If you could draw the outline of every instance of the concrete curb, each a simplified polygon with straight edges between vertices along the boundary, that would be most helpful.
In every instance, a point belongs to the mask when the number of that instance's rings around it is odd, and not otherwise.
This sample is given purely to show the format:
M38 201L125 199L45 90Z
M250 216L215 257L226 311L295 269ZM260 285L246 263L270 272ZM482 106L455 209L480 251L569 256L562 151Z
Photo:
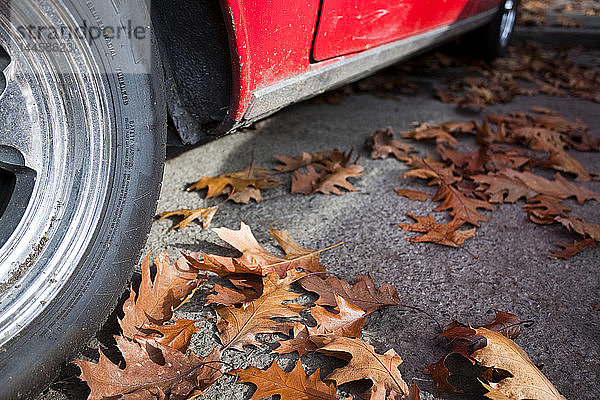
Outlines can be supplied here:
M518 26L515 30L513 38L515 43L522 43L528 41L533 41L548 45L559 46L583 46L591 48L600 48L600 29L573 28L553 27L524 27Z

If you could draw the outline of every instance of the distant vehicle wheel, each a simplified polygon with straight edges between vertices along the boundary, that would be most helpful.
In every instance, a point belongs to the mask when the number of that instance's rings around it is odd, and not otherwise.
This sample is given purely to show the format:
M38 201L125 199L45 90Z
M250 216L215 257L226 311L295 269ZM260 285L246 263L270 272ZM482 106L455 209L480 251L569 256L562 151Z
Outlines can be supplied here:
M506 52L511 40L517 16L518 0L503 0L493 20L480 28L467 34L463 42L471 51L485 59L489 60L506 55Z
M0 96L0 399L28 398L45 386L66 360L100 328L125 288L144 244L155 210L161 182L166 140L166 114L163 96L164 83L145 1L18 0L0 3Z

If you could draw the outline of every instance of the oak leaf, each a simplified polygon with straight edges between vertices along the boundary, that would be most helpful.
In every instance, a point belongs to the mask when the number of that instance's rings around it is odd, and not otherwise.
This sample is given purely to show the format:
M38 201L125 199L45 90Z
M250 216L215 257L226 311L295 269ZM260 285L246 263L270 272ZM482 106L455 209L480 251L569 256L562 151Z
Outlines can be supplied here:
M521 172L510 169L500 170L496 175L488 174L490 176L502 176L522 183L533 191L537 193L564 199L575 196L579 204L583 204L587 200L593 199L600 202L600 193L593 191L581 186L571 183L559 174L555 174L555 179L552 181L527 171Z
M478 190L484 190L484 193L490 196L488 201L491 203L513 203L524 197L526 198L535 193L530 187L520 180L511 178L499 173L489 173L486 175L476 175L471 178L479 185Z
M394 134L392 129L389 127L385 130L378 130L367 137L366 145L371 151L370 155L372 159L384 159L392 155L397 159L400 160L412 153L417 152L413 147L394 139Z
M338 385L364 379L370 379L378 392L383 393L387 396L394 392L402 396L407 396L409 392L408 386L402 378L398 367L403 361L392 348L382 355L375 352L373 346L359 339L330 336L321 336L313 339L318 341L319 351L327 355L349 361L348 365L337 369L326 378L332 380Z
M433 375L435 384L440 392L459 392L467 394L480 394L482 388L489 391L484 395L489 398L506 399L564 399L547 379L531 361L525 352L511 340L520 334L520 319L513 314L496 311L496 318L489 324L478 328L474 328L455 322L448 325L442 335L448 339L452 351L445 357L426 368L425 373Z
M176 211L166 212L159 214L159 220L176 216L183 216L183 219L178 223L172 226L168 231L171 231L177 229L183 230L185 228L193 221L197 219L202 220L203 229L206 229L210 224L219 207L217 206L208 208L190 209L181 209Z
M413 131L407 131L401 132L401 137L417 140L435 139L436 143L447 143L454 146L458 146L459 143L457 139L441 127L424 123L415 128Z
M500 333L484 328L475 329L476 334L486 339L486 346L472 353L471 357L483 365L487 365L510 372L512 376L506 378L495 384L494 388L510 399L549 399L566 400L552 384L531 361L526 353L513 341Z
M167 346L178 350L185 353L189 347L190 342L193 334L201 330L195 326L195 321L186 319L173 318L172 323L168 324L154 325L156 324L145 324L140 330L143 334L134 335L134 339L140 343L151 340L164 346Z
M566 228L571 231L573 231L584 237L590 237L596 241L600 241L600 224L590 223L579 217L573 216L558 216L554 219L561 224Z
M420 191L411 190L407 189L403 189L395 188L395 192L400 196L402 196L414 201L423 201L431 197L431 195Z
M307 173L296 172L292 180L291 192L308 195L319 192L325 194L334 194L339 195L342 193L339 187L350 191L356 191L354 187L347 179L353 177L360 177L364 167L356 164L357 159L352 163L350 163L352 152L343 153L335 149L329 157L324 159L320 162L307 166Z
M223 195L229 195L231 200L237 203L242 203L246 204L252 199L259 203L263 200L260 190L263 189L273 188L282 184L282 182L272 177L272 173L257 166L251 165L246 168L239 171L223 174L216 177L203 177L199 180L188 187L188 191L208 189L206 196L207 199Z
M317 323L317 326L313 328L308 328L308 332L312 335L331 335L355 338L360 338L361 333L361 329L365 322L364 317L366 313L364 310L354 305L342 297L336 295L335 297L339 313L335 314L328 311L323 307L317 305L311 310L311 314Z
M284 165L275 166L275 170L282 172L291 172L314 163L319 162L326 158L331 156L332 151L324 151L322 152L316 152L310 153L304 152L300 155L292 157L277 155L273 156Z
M457 229L465 223L459 219L455 219L451 222L446 224L440 224L436 223L434 217L430 215L423 217L408 213L407 215L418 222L410 224L398 224L403 230L417 232L421 232L426 234L416 237L406 239L412 242L430 242L453 247L459 247L468 239L475 236L476 227L465 231Z
M592 239L587 238L580 240L576 240L572 243L560 244L556 245L560 247L564 250L552 252L549 256L550 258L554 258L569 259L575 255L583 251L588 248L596 248L596 242Z
M101 351L99 362L95 363L83 360L73 361L81 370L80 379L84 380L90 388L91 392L88 398L94 400L113 398L163 399L167 398L178 399L185 399L199 394L218 379L222 374L220 364L220 353L216 348L208 357L200 359L193 354L185 354L177 350L149 341L143 345L130 341L123 337L117 336L116 341L126 364L124 370L113 364ZM153 358L161 359L160 363L154 362Z
M273 333L277 332L288 334L293 324L286 322L278 322L272 319L278 317L290 318L298 316L305 307L288 301L297 300L299 294L291 292L289 286L304 275L294 270L290 270L285 278L279 279L279 275L272 273L263 277L263 293L259 298L240 307L220 306L215 308L217 315L217 326L220 340L224 348L242 349L244 345L255 344L255 335L259 333Z
M378 289L369 275L357 275L355 284L353 285L344 280L329 276L325 280L313 275L308 275L300 280L300 285L307 290L319 294L319 298L316 303L323 306L337 306L336 295L341 297L363 310L368 314L386 306L397 306L402 304L399 298L396 288L389 284L383 283Z
M255 400L274 395L280 395L282 400L336 400L336 390L333 384L326 384L319 379L320 371L318 368L311 376L306 375L300 361L299 360L292 371L288 373L284 371L274 361L267 370L261 370L252 366L244 370L236 370L237 375L239 376L240 382L253 383L257 388L250 400Z
M432 199L434 201L442 201L433 211L440 211L449 210L450 215L460 220L479 226L479 221L487 221L487 218L480 214L477 209L481 208L489 210L495 209L495 207L487 201L478 199L469 198L464 195L454 187L443 182L440 182L438 190Z
M194 292L200 283L197 270L189 266L185 259L181 258L174 264L170 263L165 251L159 254L156 258L157 275L153 283L150 274L150 254L145 257L141 270L142 277L138 293L131 289L129 297L123 305L124 318L118 320L125 337L131 338L140 333L139 329L149 323L160 325L171 319L174 310L183 304Z
M556 224L555 217L560 216L565 216L571 209L571 208L561 203L561 200L551 196L541 195L536 195L535 197L529 198L523 208L527 211L528 218L533 222L539 224Z
M300 357L312 351L316 350L316 346L310 339L310 334L307 326L300 322L295 322L293 328L293 335L291 339L279 341L280 345L274 351L279 354L288 354L297 351Z
M220 238L242 253L241 257L235 258L212 255L204 255L204 262L192 262L195 267L202 270L215 272L221 276L225 276L234 273L253 273L261 275L277 272L280 277L285 277L288 270L298 268L302 268L312 272L322 272L326 268L319 263L319 251L303 248L293 241L286 231L270 230L271 234L278 242L286 254L284 258L273 255L264 249L258 242L252 233L250 227L242 222L239 230L233 230L226 228L215 228L214 230Z

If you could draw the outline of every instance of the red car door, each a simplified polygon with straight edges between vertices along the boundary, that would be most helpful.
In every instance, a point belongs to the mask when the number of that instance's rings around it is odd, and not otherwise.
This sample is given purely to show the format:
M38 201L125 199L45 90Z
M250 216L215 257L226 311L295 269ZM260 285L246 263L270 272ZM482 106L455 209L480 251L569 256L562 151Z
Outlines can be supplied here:
M379 45L398 40L436 28L453 23L487 10L498 5L499 0L337 0L323 0L320 17L313 48L313 60L319 61L351 53L362 51Z

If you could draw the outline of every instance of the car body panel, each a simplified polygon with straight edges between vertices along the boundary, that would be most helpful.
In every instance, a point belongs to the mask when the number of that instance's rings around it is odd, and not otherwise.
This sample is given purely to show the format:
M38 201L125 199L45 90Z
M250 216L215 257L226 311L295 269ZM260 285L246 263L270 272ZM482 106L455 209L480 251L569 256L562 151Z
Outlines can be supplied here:
M462 20L494 7L499 3L495 0L386 0L323 0L319 21L312 54L314 60L323 60L351 53L367 50L379 45L402 39Z
M311 55L319 23L320 0L274 0L267 2L252 0L220 0L229 34L233 80L229 118L234 123L230 129L247 125L289 104L366 75L403 58L481 25L490 20L501 0L403 0L402 4L411 4L410 18L415 19L408 27L401 24L407 17L386 20L388 34L374 38L360 39L357 35L344 39L339 37L344 31L338 31L338 41L319 37L319 42L329 50L323 54L336 56L317 62ZM344 0L324 0L324 18L348 19L349 26L353 11L345 8L325 8L330 1L334 4ZM352 65L352 71L339 76L336 64L343 66ZM393 0L374 0L372 10L384 3L391 4ZM403 51L394 45L403 43L410 47L410 52ZM375 29L375 21L371 20L370 24L363 24L361 29ZM362 63L348 61L354 57L370 61ZM301 87L303 81L312 82L311 88ZM361 5L361 0L346 0L352 4ZM398 6L393 13L399 15L402 8ZM429 12L438 8L445 11ZM471 20L472 24L460 24ZM364 11L368 11L367 6L362 6ZM436 34L428 36L428 31ZM365 54L369 57L358 57Z

